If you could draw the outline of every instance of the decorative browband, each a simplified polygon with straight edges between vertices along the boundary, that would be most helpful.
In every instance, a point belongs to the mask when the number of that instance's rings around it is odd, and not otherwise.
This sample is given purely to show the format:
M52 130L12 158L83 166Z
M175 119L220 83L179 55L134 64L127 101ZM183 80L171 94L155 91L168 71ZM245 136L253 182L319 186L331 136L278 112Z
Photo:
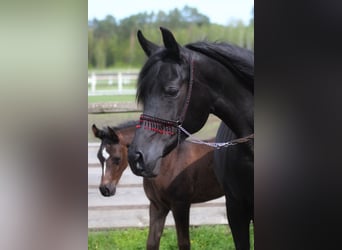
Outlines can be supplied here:
M140 117L140 123L135 127L138 128L142 128L146 129L162 134L173 135L177 134L178 130L178 122L169 120L165 120L160 118L158 118L144 114L143 113Z

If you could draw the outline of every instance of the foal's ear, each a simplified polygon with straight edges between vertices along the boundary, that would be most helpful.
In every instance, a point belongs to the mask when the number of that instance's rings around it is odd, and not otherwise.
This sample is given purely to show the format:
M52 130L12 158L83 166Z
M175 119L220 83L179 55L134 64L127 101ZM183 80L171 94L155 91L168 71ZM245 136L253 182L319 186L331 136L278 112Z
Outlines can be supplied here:
M145 53L148 57L153 53L159 48L159 46L149 41L145 38L140 30L138 30L137 34L138 40L141 46Z
M160 26L161 33L162 31L162 36L165 47L166 48L171 52L172 52L172 55L179 59L180 55L180 52L179 45L175 39L173 35L168 29L161 27Z
M110 136L113 141L115 141L119 142L120 140L119 136L118 135L115 131L115 130L108 126L107 129L108 127L108 131Z
M97 128L95 124L93 124L92 127L92 131L95 137L102 139L102 132L101 134L102 131Z

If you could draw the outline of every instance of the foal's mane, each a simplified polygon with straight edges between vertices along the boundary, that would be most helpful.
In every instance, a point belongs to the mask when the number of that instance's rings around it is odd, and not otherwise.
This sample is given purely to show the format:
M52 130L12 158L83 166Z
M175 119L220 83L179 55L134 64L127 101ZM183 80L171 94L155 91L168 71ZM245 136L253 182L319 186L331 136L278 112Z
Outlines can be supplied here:
M218 42L213 43L209 42L202 41L185 45L185 47L193 51L198 52L207 56L219 62L231 70L246 83L247 88L254 94L254 53L251 51L228 43Z
M137 120L129 120L131 121L124 122L118 125L114 126L110 126L111 129L115 131L128 128L133 127L135 128L139 123L139 121ZM111 135L110 134L107 126L105 126L102 128L103 134L102 134L105 138L110 139L111 139Z
M120 124L112 127L113 130L118 130L125 129L130 127L134 127L139 124L139 121L137 120L129 120L131 121L127 121Z

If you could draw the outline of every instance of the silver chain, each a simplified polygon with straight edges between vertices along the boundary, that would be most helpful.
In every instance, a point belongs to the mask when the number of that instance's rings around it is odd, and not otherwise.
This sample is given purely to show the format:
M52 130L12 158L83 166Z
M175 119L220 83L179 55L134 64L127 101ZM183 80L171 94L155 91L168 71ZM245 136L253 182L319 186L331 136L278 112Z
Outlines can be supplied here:
M186 130L180 125L178 125L178 128L183 132L189 137L189 141L197 144L201 144L216 148L217 149L224 148L222 147L227 147L238 144L237 142L227 141L229 142L206 142L198 139L194 137Z

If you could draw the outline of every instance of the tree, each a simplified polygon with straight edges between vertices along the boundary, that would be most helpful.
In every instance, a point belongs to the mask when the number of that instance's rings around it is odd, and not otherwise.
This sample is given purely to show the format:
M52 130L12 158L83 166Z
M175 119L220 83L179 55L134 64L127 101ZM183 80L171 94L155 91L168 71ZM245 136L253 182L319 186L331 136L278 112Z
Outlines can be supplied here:
M136 33L138 29L143 30L145 35L152 41L158 44L162 43L159 29L157 27L162 26L171 29L180 44L184 44L201 40L230 42L253 50L254 44L254 13L249 25L245 25L241 20L234 20L225 26L217 24L211 24L209 18L201 13L195 8L185 6L180 10L176 8L166 13L162 11L149 13L145 12L136 14L123 19L118 22L113 16L109 15L102 20L94 19L88 22L88 67L103 68L117 66L121 66L142 65L146 57L136 39Z
M209 24L210 23L210 19L206 16L202 14L200 14L196 8L193 8L186 5L183 9L182 12L182 16L183 16L185 21L189 23L194 23L199 26L201 26L205 24Z

